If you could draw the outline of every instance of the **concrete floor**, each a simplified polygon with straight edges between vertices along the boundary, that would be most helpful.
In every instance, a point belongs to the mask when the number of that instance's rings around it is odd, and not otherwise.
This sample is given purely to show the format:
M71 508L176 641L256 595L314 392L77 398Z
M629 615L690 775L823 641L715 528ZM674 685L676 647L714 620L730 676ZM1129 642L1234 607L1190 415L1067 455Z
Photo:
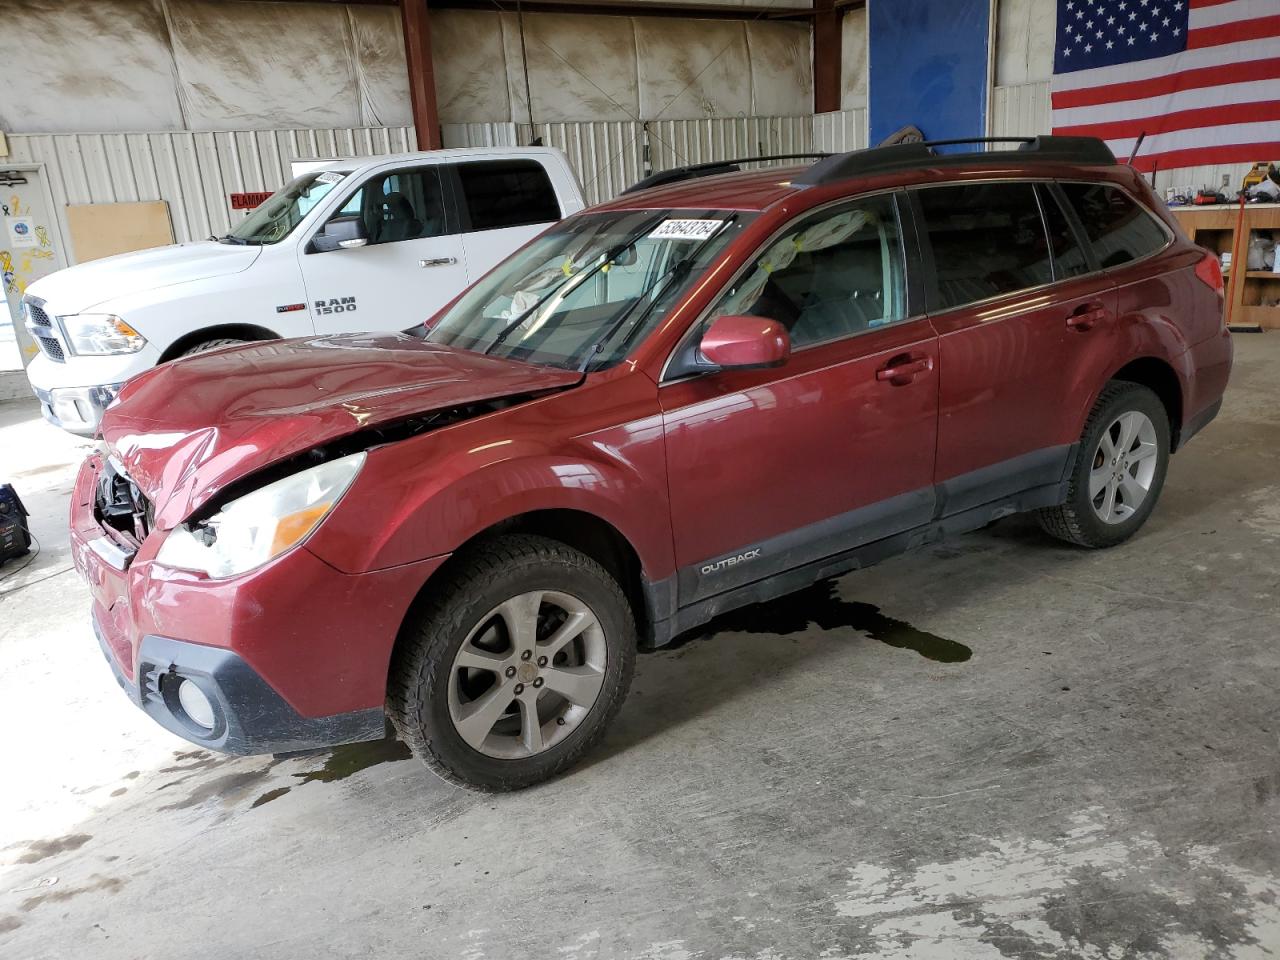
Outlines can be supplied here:
M302 760L232 759L196 751L153 725L118 692L88 628L86 591L69 567L62 525L79 443L38 421L29 404L0 406L0 470L26 497L45 551L23 572L0 567L0 955L7 957L275 957L596 958L810 960L849 957L971 958L1272 957L1280 952L1280 602L1280 334L1237 337L1237 369L1222 417L1174 460L1162 503L1139 538L1109 553L1074 551L1046 539L1024 517L719 622L708 636L641 658L635 688L604 748L568 777L516 796L476 796L437 781L392 742Z

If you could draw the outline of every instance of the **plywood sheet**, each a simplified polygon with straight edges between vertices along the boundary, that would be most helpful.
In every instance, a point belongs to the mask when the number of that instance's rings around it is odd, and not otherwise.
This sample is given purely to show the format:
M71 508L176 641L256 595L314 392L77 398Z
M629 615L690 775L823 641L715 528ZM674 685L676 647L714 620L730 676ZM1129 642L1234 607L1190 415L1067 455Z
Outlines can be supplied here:
M174 239L167 202L163 201L146 202L83 204L73 204L67 206L67 220L76 262L84 262L109 256L173 243Z

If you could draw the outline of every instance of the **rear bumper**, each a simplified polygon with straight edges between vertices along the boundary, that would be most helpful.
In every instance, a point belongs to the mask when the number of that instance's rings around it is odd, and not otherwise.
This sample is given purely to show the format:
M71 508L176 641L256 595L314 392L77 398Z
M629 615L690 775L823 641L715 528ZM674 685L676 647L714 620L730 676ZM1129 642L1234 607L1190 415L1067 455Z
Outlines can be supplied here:
M133 680L125 676L95 616L93 627L114 676L131 701L165 729L202 747L238 755L292 752L380 738L385 734L385 713L380 706L329 716L310 718L301 716L251 667L234 652L150 635L142 637ZM182 682L195 683L211 706L213 724L211 728L188 716L177 692Z

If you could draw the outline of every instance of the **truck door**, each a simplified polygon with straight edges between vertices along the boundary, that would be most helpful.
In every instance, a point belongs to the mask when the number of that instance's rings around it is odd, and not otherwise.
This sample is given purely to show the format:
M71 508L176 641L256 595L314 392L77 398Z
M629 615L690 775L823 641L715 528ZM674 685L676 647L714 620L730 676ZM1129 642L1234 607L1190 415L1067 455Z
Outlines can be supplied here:
M300 247L299 256L310 311L316 332L399 331L423 323L467 285L466 256L453 212L448 208L438 165L423 165L372 174L355 188L331 217L361 216L368 241L362 246L318 252L310 237Z

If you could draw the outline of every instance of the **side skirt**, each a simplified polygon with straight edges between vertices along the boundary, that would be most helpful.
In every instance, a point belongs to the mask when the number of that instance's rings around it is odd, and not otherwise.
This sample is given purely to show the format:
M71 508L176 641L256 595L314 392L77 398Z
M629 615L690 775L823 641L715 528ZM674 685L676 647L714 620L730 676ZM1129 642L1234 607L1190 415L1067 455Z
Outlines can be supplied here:
M939 485L938 513L946 509L946 503L962 508L931 521L753 581L679 607L674 614L662 619L652 618L649 645L661 647L683 633L704 624L719 615L750 604L765 602L794 592L819 581L875 565L884 560L977 529L1007 516L1063 503L1067 495L1067 473L1074 462L1078 444L1032 455L1041 458L1037 470L1020 469L1011 472L1022 480L1038 474L1039 484L974 505L971 491L988 483L971 483L967 478ZM647 591L663 598L650 606L651 613L659 609L670 609L671 593L684 588L684 581L676 589L676 575L659 583L646 584ZM1011 470L996 468L1001 481L1007 485ZM988 482L996 480L996 475L981 477ZM1044 482L1046 475L1054 477L1053 482Z

